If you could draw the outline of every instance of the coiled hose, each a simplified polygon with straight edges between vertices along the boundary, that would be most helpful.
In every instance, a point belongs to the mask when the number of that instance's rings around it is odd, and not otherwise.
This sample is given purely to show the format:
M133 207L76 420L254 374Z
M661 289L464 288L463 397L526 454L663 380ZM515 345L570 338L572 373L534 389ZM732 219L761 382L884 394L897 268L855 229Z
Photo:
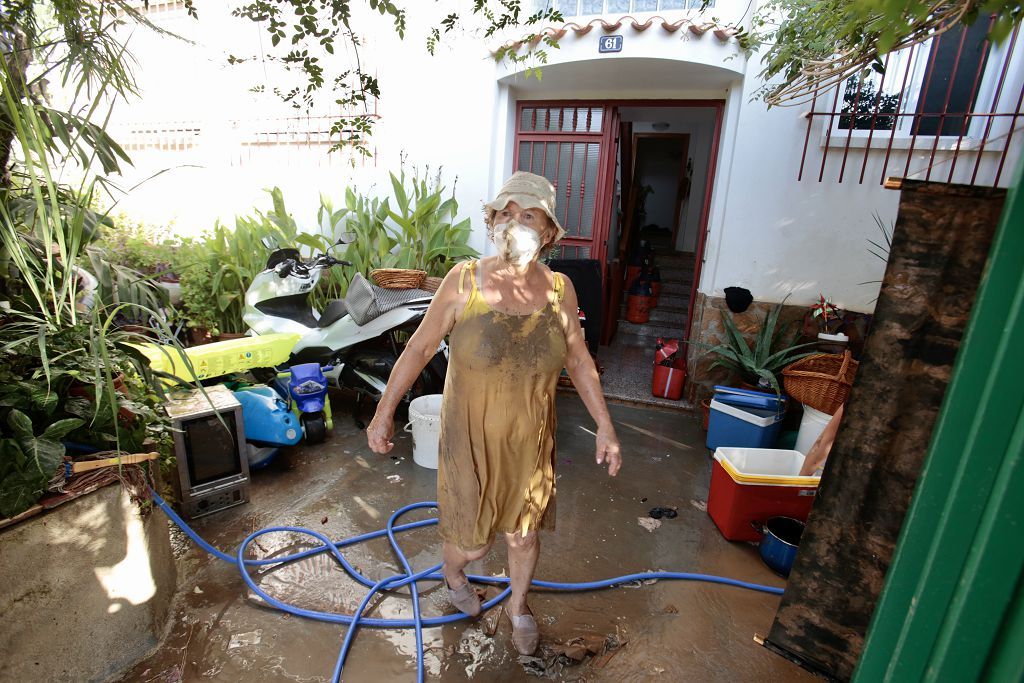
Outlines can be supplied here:
M333 542L319 531L301 527L275 526L258 530L246 537L233 556L214 548L201 537L154 491L154 501L175 524L201 548L219 559L236 565L242 578L251 590L269 605L292 615L327 622L347 625L348 629L334 668L332 681L340 681L344 665L358 628L362 626L385 628L415 628L417 650L417 682L424 681L424 665L422 629L466 619L466 614L426 617L421 616L417 584L421 581L442 582L441 563L417 572L413 571L396 538L397 533L438 524L436 517L414 522L397 525L398 519L408 512L423 508L437 508L437 502L418 502L400 508L390 516L384 529ZM305 609L281 601L264 592L249 575L247 568L281 564L307 558L325 552L331 552L351 578L369 589L353 615ZM651 579L685 580L715 583L779 595L783 594L783 589L714 575L660 571L636 573L592 582L567 583L533 580L533 586L559 591L587 591ZM386 535L405 572L377 581L365 577L348 562L340 549ZM294 554L266 559L246 559L247 547L262 535L281 532L303 534L317 539L321 545ZM398 589L408 585L412 596L414 618L410 619L365 618L364 610L376 594ZM487 610L498 604L511 593L510 578L468 575L471 582L506 586L500 594L483 604L483 609Z

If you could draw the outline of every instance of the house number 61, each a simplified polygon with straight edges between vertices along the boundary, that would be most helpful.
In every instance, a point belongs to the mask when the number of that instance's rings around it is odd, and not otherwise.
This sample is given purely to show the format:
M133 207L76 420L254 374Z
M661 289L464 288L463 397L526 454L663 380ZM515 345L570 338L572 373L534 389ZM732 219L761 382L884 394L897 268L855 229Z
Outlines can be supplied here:
M599 39L599 53L621 52L623 43L623 37L619 35L614 35L612 36L604 36Z

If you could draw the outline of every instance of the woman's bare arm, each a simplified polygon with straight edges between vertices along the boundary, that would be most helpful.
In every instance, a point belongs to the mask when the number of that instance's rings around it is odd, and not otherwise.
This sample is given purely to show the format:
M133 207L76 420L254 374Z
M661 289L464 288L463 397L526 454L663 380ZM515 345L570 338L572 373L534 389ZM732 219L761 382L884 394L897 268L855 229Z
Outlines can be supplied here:
M566 368L576 389L597 426L596 451L597 464L608 463L608 471L611 476L616 476L621 466L621 448L614 429L601 388L599 374L587 348L577 313L578 299L572 284L568 277L562 277L565 287L560 316L567 344Z
M378 404L374 417L366 431L370 448L377 453L388 453L393 447L393 417L398 404L436 353L440 343L451 330L455 323L456 313L466 296L458 291L459 278L465 263L453 267L434 296L423 320L408 342L392 370L384 393Z

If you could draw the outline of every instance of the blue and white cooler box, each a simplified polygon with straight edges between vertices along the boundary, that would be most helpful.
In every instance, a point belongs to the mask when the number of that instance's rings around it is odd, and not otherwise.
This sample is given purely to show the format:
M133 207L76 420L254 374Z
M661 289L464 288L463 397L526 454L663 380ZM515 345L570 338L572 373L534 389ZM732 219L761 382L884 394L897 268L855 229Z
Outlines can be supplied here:
M772 394L723 386L716 386L710 409L709 425L706 444L708 449L715 450L720 447L755 448L772 448L778 436L785 409L785 399Z

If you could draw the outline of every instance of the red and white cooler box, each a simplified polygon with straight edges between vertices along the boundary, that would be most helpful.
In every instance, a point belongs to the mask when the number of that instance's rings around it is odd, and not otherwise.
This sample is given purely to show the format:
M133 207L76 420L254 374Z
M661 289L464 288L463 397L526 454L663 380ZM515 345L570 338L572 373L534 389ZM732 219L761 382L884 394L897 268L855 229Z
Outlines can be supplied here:
M810 513L820 480L818 476L798 476L804 461L804 454L794 450L719 447L715 452L707 507L708 513L725 538L732 541L757 541L762 537L751 522L765 522L770 517L783 516L805 521Z

